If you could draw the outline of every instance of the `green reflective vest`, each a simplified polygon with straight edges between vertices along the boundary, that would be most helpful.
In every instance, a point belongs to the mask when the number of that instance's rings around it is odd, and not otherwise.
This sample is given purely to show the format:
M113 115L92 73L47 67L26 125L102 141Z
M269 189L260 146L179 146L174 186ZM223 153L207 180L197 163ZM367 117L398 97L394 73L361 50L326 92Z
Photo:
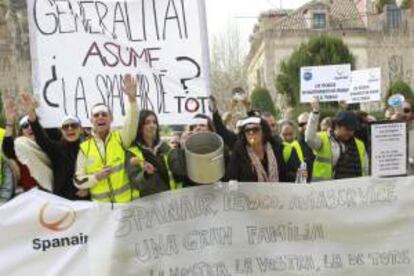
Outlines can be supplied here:
M111 167L113 172L108 178L98 182L94 187L90 188L91 199L94 201L105 202L124 203L129 202L139 197L139 191L135 189L131 188L125 168L125 162L126 158L124 149L123 149L121 137L119 132L114 131L109 134L110 136L106 144L105 156L101 156L94 137L80 144L80 148L86 158L85 169L86 174L94 174L99 172L106 167Z
M3 184L4 178L3 171L3 167L5 160L4 160L2 152L0 154L0 186L4 185ZM2 145L4 137L5 137L5 129L1 128L0 129L0 146Z
M293 149L295 149L297 153L298 157L301 162L304 162L304 155L301 147L299 142L296 140L295 140L291 143L284 142L283 155L283 157L286 164L291 157Z
M174 190L182 188L182 183L176 182L174 179L173 174L169 166L168 161L168 154L164 154L163 158L168 172L169 180L169 185L171 190ZM129 151L133 154L140 160L144 160L144 157L142 151L136 146L134 146L128 149L128 151Z
M333 178L333 166L331 144L328 132L319 132L318 135L322 142L320 149L314 152L316 157L313 166L312 177L312 181L318 181L329 180ZM366 165L366 159L365 161L366 152L365 147L362 141L354 137L356 143L357 149L359 156L361 166L362 174L367 175L364 169Z

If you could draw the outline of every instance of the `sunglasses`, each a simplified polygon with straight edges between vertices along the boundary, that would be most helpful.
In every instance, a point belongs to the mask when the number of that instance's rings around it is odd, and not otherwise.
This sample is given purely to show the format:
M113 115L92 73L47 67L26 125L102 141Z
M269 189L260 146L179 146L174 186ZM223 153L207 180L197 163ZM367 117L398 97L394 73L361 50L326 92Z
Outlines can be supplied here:
M302 123L298 123L299 128L300 127L303 127L307 125L307 122L300 122Z
M25 129L29 128L30 124L29 126L29 123L25 123L21 125L22 130L23 129Z
M68 128L75 129L79 128L79 124L75 123L70 123L68 124L62 125L62 129L65 130L70 129Z
M403 111L405 113L409 113L413 111L409 108L404 108Z
M109 116L109 113L105 112L98 112L92 115L94 116L92 117L96 118L100 117L100 116L105 118Z
M259 132L261 129L260 127L249 127L251 128L247 128L243 131L246 133L254 133L254 134Z

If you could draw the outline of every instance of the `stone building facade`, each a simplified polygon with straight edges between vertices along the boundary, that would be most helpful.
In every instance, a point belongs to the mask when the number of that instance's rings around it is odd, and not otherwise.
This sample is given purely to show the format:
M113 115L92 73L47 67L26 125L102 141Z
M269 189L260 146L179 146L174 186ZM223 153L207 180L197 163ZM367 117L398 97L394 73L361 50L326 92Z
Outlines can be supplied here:
M24 0L0 0L0 93L9 93L15 95L18 91L25 90L30 90L31 86L31 71L30 54L28 28L27 22L26 1Z
M383 13L376 12L374 3L369 0L328 0L326 1L311 1L294 11L269 11L261 15L250 39L251 47L245 64L248 84L250 92L255 86L263 86L268 88L278 106L283 110L287 104L284 97L280 96L276 90L274 81L279 72L281 63L289 58L292 52L311 37L322 33L342 38L356 58L356 69L382 67L382 91L384 98L389 84L396 80L402 80L414 87L414 10L402 10L396 5L386 6ZM363 107L368 110L375 110L380 108L380 104L371 104Z

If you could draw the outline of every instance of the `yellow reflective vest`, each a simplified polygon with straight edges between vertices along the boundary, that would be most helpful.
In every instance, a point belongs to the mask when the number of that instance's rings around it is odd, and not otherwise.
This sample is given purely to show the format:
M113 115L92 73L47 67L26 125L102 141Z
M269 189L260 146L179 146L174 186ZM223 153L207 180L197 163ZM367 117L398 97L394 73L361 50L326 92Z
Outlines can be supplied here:
M182 188L182 183L179 183L174 180L173 174L169 166L168 161L168 154L164 154L163 158L167 169L169 178L169 182L170 190L175 190L181 188ZM137 146L133 146L128 149L132 154L140 160L144 160L144 157L142 152Z
M106 144L105 156L101 156L94 137L80 144L80 148L86 158L85 169L85 174L94 174L100 172L106 167L112 167L112 172L108 178L100 181L93 187L89 190L93 201L105 202L122 203L130 202L139 197L139 191L131 187L125 169L125 162L126 158L124 149L123 149L121 137L118 131L111 132Z
M291 143L284 142L283 155L283 157L286 164L291 157L293 149L295 149L297 153L298 157L301 162L304 162L304 155L301 147L299 142L296 140L295 140Z
M4 185L3 184L4 179L3 170L3 166L5 161L3 157L3 153L1 151L0 154L0 186ZM0 129L0 146L2 145L4 137L5 137L5 129L1 128Z
M312 177L312 181L318 181L329 180L333 178L333 157L330 140L328 132L319 132L318 135L322 142L322 144L319 150L314 152L316 157L313 166ZM365 161L366 152L365 147L362 141L354 137L361 165L362 175L367 175L364 169L366 165L366 159Z

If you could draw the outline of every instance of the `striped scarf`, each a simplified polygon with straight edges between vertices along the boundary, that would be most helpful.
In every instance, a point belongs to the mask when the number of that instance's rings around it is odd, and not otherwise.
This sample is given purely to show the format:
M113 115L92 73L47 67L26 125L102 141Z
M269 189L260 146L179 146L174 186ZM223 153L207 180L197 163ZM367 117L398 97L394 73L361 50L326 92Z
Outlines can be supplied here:
M268 170L266 170L270 173L266 173L266 171L264 168L260 159L256 154L251 147L247 146L247 151L252 164L256 172L258 180L258 182L278 182L279 180L278 167L276 158L274 154L272 146L268 142L265 147L265 152L268 159Z

